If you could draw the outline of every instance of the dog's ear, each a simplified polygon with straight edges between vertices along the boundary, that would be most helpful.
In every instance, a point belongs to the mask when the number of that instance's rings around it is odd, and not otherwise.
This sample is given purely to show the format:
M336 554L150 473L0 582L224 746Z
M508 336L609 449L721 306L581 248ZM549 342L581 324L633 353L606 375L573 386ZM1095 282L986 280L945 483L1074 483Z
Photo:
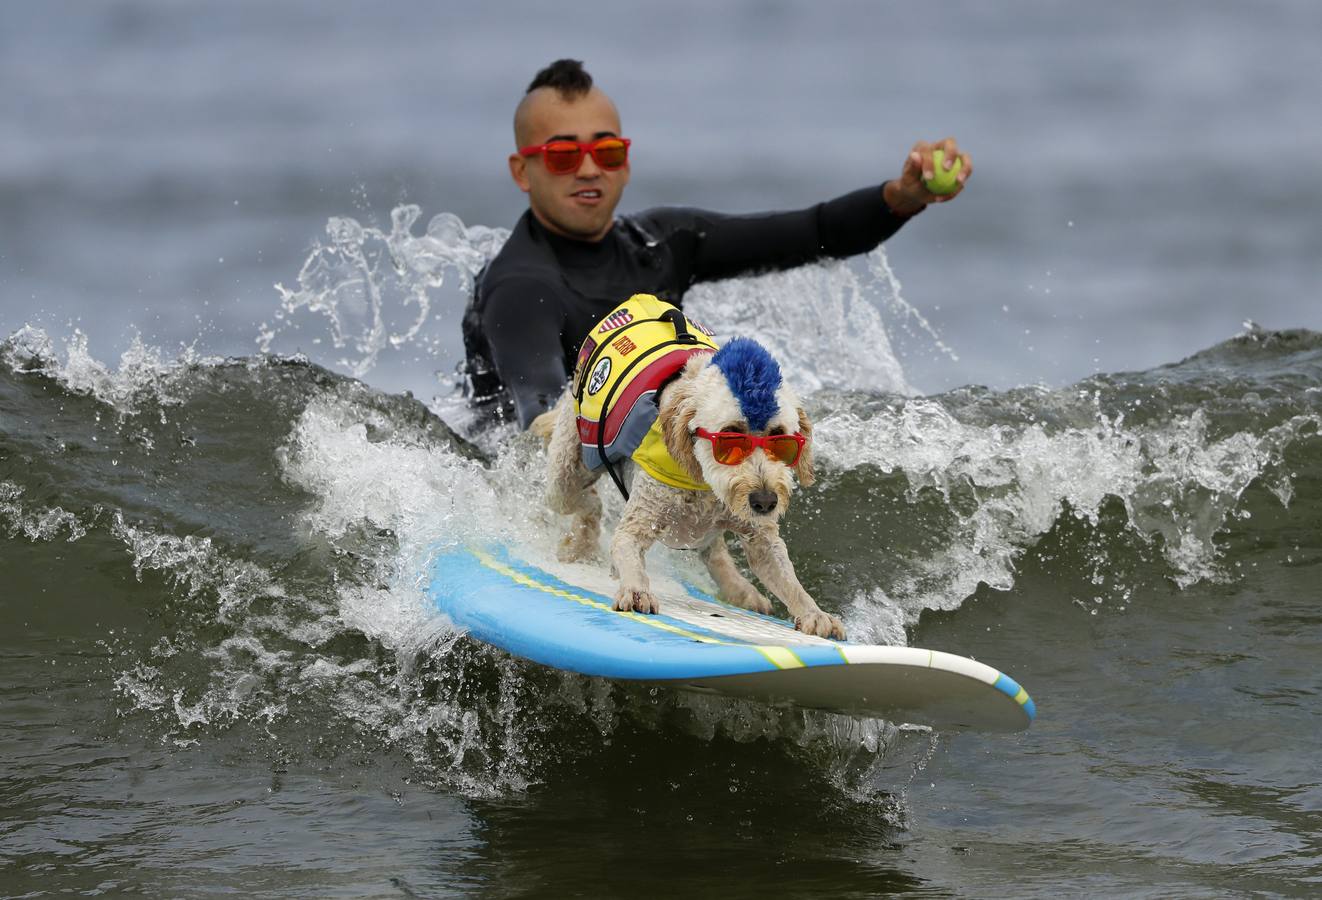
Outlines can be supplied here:
M685 367L680 377L670 384L663 393L658 415L661 421L663 439L670 456L692 477L699 482L706 482L693 449L693 439L690 429L697 407L694 388L694 376L705 365L706 357L694 357Z
M812 424L803 408L799 407L797 411L799 422L799 431L806 439L798 460L795 466L799 483L803 487L810 486L815 480L815 475L813 463L812 432Z

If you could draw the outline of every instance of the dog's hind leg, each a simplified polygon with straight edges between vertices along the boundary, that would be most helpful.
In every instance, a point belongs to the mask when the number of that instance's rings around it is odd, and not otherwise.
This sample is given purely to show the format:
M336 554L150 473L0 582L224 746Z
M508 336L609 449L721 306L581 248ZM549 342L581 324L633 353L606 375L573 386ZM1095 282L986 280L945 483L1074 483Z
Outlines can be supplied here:
M757 589L738 569L731 555L723 535L717 534L711 544L700 553L710 574L717 583L721 599L730 604L764 614L770 614L772 610L770 602Z
M572 516L569 529L561 539L558 554L561 561L572 562L596 555L599 540L602 506L594 485L601 472L591 472L582 462L575 412L570 394L565 392L555 410L555 419L548 450L548 477L547 500L552 511Z

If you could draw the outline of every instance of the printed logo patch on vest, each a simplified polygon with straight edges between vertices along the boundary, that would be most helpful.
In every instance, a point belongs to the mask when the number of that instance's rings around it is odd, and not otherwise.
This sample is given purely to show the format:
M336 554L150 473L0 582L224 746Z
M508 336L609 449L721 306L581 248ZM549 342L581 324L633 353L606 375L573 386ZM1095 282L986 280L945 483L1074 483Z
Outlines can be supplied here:
M611 369L611 361L610 357L603 357L597 364L593 370L588 383L587 393L594 396L604 385L609 377Z
M597 334L602 334L618 328L632 321L634 317L627 307L618 309L601 322L597 330Z
M578 356L573 376L571 390L576 397L581 395L581 387L587 363L597 347L597 342L590 336L584 340Z
M623 357L628 355L637 349L637 345L632 341L628 335L622 335L612 342L611 346Z

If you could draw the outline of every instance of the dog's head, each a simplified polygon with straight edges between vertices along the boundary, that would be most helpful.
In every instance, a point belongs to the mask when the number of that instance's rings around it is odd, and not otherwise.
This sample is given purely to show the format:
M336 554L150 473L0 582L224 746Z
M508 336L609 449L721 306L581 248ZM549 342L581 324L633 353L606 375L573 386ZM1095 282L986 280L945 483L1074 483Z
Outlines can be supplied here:
M695 356L662 395L659 416L666 445L670 455L694 477L705 481L727 508L738 517L754 524L777 521L787 508L795 474L805 487L814 480L811 444L812 426L793 390L783 381L779 365L761 345L751 339L735 338L713 355ZM721 464L714 458L712 441L694 435L698 428L711 432L739 432L756 436L800 433L806 439L795 466L790 467L758 448L736 465Z

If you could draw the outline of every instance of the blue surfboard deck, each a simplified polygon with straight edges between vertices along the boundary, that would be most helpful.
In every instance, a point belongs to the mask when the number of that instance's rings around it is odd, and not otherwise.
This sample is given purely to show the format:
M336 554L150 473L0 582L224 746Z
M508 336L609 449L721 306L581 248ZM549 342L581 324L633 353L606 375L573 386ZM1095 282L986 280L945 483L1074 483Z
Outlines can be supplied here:
M1017 682L988 665L956 655L912 647L878 646L830 640L800 633L787 621L727 605L689 586L651 575L662 612L652 615L612 610L613 581L597 568L544 561L535 565L502 547L436 548L428 565L428 596L440 612L475 638L517 656L563 670L612 679L666 683L681 688L950 729L1013 731L1026 729L1036 715L1033 701Z

